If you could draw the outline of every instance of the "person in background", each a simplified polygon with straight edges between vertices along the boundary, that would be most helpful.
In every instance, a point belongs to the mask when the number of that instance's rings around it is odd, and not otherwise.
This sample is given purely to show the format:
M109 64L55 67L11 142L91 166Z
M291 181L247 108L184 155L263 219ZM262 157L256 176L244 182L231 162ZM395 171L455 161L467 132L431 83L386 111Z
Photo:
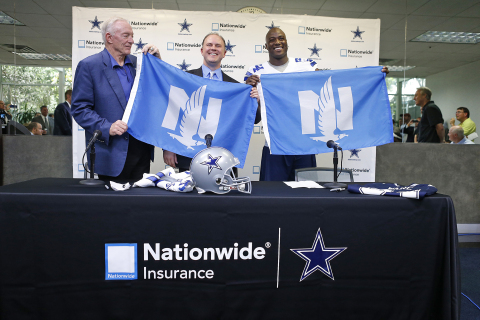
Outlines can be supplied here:
M476 132L476 126L475 122L470 119L470 112L468 108L464 107L458 107L456 113L456 119L460 122L459 126L463 127L465 137L466 136L468 136L473 133ZM455 126L455 118L451 118L450 123L451 126Z
M444 143L445 141L445 134L443 122L444 122L442 114L438 106L435 105L434 101L431 101L432 92L429 88L425 87L419 87L416 92L414 98L416 105L420 106L422 116L420 121L420 125L418 138L418 142L425 143L423 142Z
M451 127L448 134L451 142L451 144L473 144L475 143L471 141L465 137L463 128L459 126L454 126L452 127Z
M44 136L48 134L52 135L53 134L54 124L54 120L50 117L48 117L48 108L47 106L43 106L40 108L41 114L40 116L36 116L32 121L40 123L42 126Z
M71 104L72 90L67 90L65 93L65 102L58 105L55 110L54 115L55 122L53 135L59 135L72 136L72 125Z
M32 121L32 122L25 127L30 131L31 135L40 135L40 137L43 133L42 126L40 123Z

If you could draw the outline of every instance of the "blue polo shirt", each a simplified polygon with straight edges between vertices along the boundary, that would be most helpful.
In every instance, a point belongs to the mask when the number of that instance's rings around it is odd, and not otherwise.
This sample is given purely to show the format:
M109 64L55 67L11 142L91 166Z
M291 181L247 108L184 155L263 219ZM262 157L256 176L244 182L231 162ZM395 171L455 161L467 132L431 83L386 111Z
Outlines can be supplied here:
M133 85L134 79L133 75L132 74L128 65L134 67L132 62L131 61L127 55L125 58L123 67L118 64L117 62L107 50L108 55L109 54L112 66L112 67L116 72L118 76L122 86L125 96L127 102L128 102L131 90Z

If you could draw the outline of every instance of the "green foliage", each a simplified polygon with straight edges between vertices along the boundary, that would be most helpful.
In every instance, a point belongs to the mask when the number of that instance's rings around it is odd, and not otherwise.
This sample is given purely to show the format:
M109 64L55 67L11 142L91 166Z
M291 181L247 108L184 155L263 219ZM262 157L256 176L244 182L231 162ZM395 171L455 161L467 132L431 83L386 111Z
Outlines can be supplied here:
M43 67L34 67L18 66L2 65L2 95L6 104L13 103L19 106L18 113L22 118L29 119L31 114L38 112L41 106L45 105L49 108L49 112L53 112L59 100L63 101L63 94L58 100L58 94L60 80L59 76L64 74L59 72L62 69ZM65 90L72 87L72 78L71 69L65 69Z

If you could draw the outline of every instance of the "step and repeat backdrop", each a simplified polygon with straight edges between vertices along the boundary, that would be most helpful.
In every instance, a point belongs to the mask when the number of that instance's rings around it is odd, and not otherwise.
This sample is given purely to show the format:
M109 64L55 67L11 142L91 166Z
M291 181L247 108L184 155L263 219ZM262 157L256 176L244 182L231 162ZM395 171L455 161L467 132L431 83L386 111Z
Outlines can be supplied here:
M279 27L285 32L289 46L287 55L291 58L309 58L316 62L320 70L343 69L379 65L380 20L335 18L300 15L249 14L230 12L208 12L95 8L73 7L72 66L73 74L79 61L104 49L100 28L109 17L118 16L128 20L134 32L135 43L132 49L132 54L139 54L144 45L153 44L159 48L162 59L171 65L183 70L198 69L204 61L200 51L203 39L208 33L216 32L223 36L226 42L226 54L221 66L224 72L238 81L243 82L245 74L249 67L268 61L268 52L265 46L265 35L271 27ZM375 181L375 147L344 151L343 168L353 169L355 181ZM239 176L248 176L253 180L258 180L260 171L261 153L264 143L262 122L254 127L244 168L239 170ZM82 159L85 145L84 130L75 123L73 129L73 176L80 179L84 174ZM152 174L165 169L161 149L156 148L155 161L151 168ZM317 166L332 167L332 153L317 155Z

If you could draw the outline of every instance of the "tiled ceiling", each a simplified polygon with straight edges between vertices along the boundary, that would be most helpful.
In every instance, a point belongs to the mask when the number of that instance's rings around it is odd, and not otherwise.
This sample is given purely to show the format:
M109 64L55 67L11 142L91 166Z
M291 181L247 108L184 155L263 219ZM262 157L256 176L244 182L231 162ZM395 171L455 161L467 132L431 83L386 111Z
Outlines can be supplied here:
M417 67L406 72L406 77L424 77L480 60L480 44L449 44L408 42L413 38L427 31L449 31L480 32L480 0L474 0L297 0L293 1L281 0L257 0L253 1L225 0L103 0L99 1L89 0L0 0L0 10L22 22L27 26L16 27L0 24L0 44L13 44L14 32L16 44L28 46L41 53L71 54L72 32L72 6L144 9L157 9L198 11L235 11L247 6L254 6L262 9L268 13L281 14L292 14L352 18L381 18L380 59L393 59L395 65L413 65ZM70 67L72 62L58 61L26 60L17 55L16 60L17 65L39 65L61 67ZM13 54L0 48L0 64L14 64ZM403 72L391 72L390 76L403 76ZM405 43L405 21L407 25L406 46ZM404 63L405 52L407 59Z

